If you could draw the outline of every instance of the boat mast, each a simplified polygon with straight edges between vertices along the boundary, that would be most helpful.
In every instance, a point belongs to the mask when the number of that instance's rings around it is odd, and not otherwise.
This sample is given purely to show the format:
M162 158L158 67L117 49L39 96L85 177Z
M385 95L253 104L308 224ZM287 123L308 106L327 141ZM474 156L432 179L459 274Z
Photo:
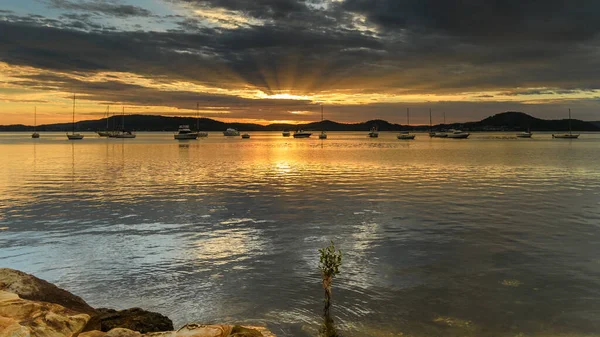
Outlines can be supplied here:
M37 117L36 106L34 106L34 132L36 132Z
M199 131L199 117L200 119L199 114L199 102L197 102L197 108L196 106L197 114L197 131Z
M431 133L432 127L432 116L431 107L429 110L429 115L430 123L429 130Z
M108 132L109 126L109 105L107 105L106 118L107 119L106 122L106 129Z
M75 131L75 119L74 121L75 113L75 95L76 95L74 92L73 97L73 104L72 121L72 132L74 135Z
M408 129L410 124L409 119L409 108L407 108L407 127Z
M125 121L124 106L122 108L122 130L124 133L125 129L125 123L124 123Z
M572 134L571 125L571 110L569 107L569 132L570 136Z

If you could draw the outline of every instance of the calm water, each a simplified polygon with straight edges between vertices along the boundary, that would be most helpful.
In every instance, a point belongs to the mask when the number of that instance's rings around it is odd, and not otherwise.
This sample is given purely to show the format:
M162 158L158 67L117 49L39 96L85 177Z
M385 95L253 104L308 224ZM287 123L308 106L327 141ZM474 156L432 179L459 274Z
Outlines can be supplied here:
M473 135L469 140L433 139L420 134L415 141L398 141L393 133L382 133L379 139L368 139L365 133L330 133L328 140L283 138L279 133L252 133L252 140L229 139L217 133L199 141L175 142L170 133L140 133L135 140L100 139L90 134L81 142L69 142L63 134L43 134L40 140L29 139L29 134L0 133L0 266L23 270L55 283L85 298L91 305L121 308L139 306L166 314L178 325L188 322L236 322L265 324L280 336L315 336L321 323L322 297L317 250L333 239L345 254L341 274L334 282L334 316L337 329L345 336L598 336L600 326L600 134L583 134L579 140L552 140L549 134L535 134L533 139L513 139L512 134L490 133Z

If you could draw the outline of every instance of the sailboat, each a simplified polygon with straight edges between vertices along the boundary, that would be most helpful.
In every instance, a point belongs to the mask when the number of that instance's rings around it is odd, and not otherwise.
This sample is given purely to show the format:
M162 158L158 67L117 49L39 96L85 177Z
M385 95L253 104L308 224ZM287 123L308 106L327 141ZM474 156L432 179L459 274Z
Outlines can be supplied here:
M432 113L430 108L429 111L429 118L430 122L429 129L429 137L435 137L435 135L436 133L432 131Z
M319 139L327 139L327 135L325 131L323 129L319 135ZM321 121L323 126L323 120L324 122L323 115L323 107L321 104Z
M101 137L109 137L111 133L108 131L109 127L109 105L107 105L106 116L106 130L104 131L98 131L97 134Z
M405 132L400 132L400 133L397 137L398 139L403 140L412 140L415 138L415 134L411 135L408 131L403 131ZM407 127L410 125L409 120L409 108L407 108Z
M569 109L569 133L567 134L552 134L552 138L565 139L577 139L579 136L579 134L574 134L572 133L571 124L571 109Z
M126 131L125 128L125 117L124 108L123 106L122 115L122 129L120 132L116 132L112 137L117 138L136 138L136 135L130 131Z
M200 117L199 108L199 104L197 101L197 108L196 106L197 114L197 124L196 122L197 130L197 136L202 138L203 137L208 137L208 132L201 132L200 129Z
M73 95L73 105L72 124L72 133L70 134L67 133L67 136L69 140L80 140L84 138L84 135L77 133L75 133L75 118L74 120L75 114L75 92Z
M36 131L37 121L37 114L36 107L34 107L34 131L31 136L32 138L36 139L40 137L39 133Z
M442 131L437 132L433 132L433 136L432 136L432 132L430 132L430 136L433 137L438 138L447 138L448 136L449 135L445 132L443 131L446 131L442 129ZM445 112L443 112L443 124L445 127L446 123ZM431 121L430 122L431 124Z

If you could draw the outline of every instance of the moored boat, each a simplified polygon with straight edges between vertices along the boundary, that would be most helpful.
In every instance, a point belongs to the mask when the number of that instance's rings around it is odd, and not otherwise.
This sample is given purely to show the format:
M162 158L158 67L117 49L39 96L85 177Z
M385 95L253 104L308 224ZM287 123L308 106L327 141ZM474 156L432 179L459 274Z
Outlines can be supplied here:
M72 123L72 133L70 134L67 133L67 136L69 140L80 140L84 138L84 135L77 133L75 133L75 122L74 118L75 114L75 94L74 92L73 99L73 104Z
M241 134L236 129L232 128L227 128L226 131L223 132L224 136L238 136Z
M241 135L241 138L244 139L249 139L250 137L251 136L247 133L245 133Z
M567 134L552 134L552 138L563 139L577 139L579 136L579 134L574 134L572 133L571 122L571 109L569 109L569 133Z
M470 133L461 131L462 130L448 130L451 132L447 133L447 138L460 139L465 139L469 137L470 135Z
M178 129L178 133L174 134L174 139L179 140L194 140L198 138L198 133L194 132L192 132L189 126L190 125L180 125Z
M312 133L301 130L297 130L293 135L294 138L309 138L312 134Z
M371 138L377 138L379 134L378 130L376 126L373 126L370 130L370 131L368 135Z
M289 137L291 134L291 132L287 130L285 130L282 132L282 136L285 137Z

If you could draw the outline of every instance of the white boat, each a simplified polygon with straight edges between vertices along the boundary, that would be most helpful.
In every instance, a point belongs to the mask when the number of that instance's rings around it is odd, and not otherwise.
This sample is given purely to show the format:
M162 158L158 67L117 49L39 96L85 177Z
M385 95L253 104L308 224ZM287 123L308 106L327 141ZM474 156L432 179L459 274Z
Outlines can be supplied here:
M180 125L178 129L178 133L174 135L174 139L179 140L194 140L198 138L198 133L194 132L192 132L189 126L190 125Z
M38 132L36 131L37 119L37 114L36 107L34 107L34 131L31 136L31 137L35 139L40 138L40 136Z
M309 138L312 134L313 133L302 131L304 130L297 130L293 135L294 138Z
M411 135L408 131L403 131L405 132L399 132L401 133L397 135L397 139L402 140L413 140L415 137L415 135ZM407 108L407 127L410 125L409 120L409 108Z
M516 137L521 138L530 138L532 137L532 133L528 131L526 132L521 132L516 134Z
M465 139L469 137L470 135L470 133L461 131L462 130L455 130L451 129L449 133L447 133L447 138L460 139Z
M323 130L322 130L318 137L320 139L327 139L327 135L325 131ZM322 124L324 120L323 115L323 107L321 104L321 122Z
M289 137L291 135L290 131L285 130L282 132L282 136L285 137Z
M573 134L571 128L571 111L569 108L569 133L567 134L552 134L552 138L563 139L577 139L579 136L579 134Z
M373 126L370 130L370 131L368 135L371 138L377 138L379 134L378 130L376 126Z
M397 139L404 140L411 140L415 139L415 135L412 135L407 132L399 132L401 133L397 135Z
M231 128L227 128L226 131L223 132L224 136L238 136L241 134L235 129Z
M433 132L433 137L438 138L447 138L448 136L449 135L445 132Z
M241 135L241 138L244 139L249 139L250 137L251 136L247 133L245 133Z
M84 138L84 135L77 133L75 133L75 122L74 118L75 114L75 94L74 92L73 99L73 105L72 124L72 133L70 134L67 133L67 136L69 140L80 140Z

